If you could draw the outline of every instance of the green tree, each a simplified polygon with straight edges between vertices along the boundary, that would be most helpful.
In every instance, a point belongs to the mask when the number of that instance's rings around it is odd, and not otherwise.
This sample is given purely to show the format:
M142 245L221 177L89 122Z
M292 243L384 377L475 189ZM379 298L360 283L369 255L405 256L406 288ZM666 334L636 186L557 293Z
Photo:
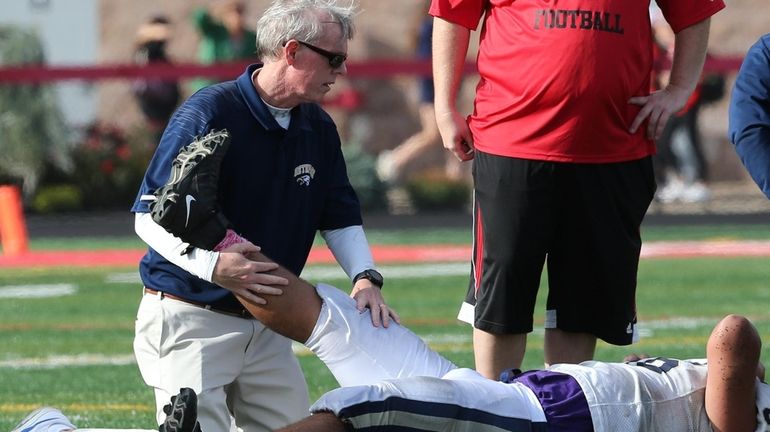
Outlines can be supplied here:
M50 85L7 83L0 82L0 184L21 184L25 197L29 198L35 191L47 165L55 166L65 172L70 171L72 167L69 155L72 142L53 91ZM2 25L0 29L0 67L40 65L45 63L43 47L40 39L36 33L16 26Z

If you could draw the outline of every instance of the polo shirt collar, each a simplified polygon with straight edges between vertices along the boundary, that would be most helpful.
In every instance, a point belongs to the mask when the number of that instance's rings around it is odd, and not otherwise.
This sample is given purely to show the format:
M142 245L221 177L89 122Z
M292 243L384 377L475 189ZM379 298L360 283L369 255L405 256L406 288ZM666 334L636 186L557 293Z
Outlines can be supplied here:
M250 111L256 120L267 130L283 130L283 128L279 125L258 93L252 81L252 75L256 69L263 67L261 64L252 64L247 67L245 71L236 81L238 87ZM292 109L292 118L289 130L299 126L303 129L310 129L310 126L305 118L301 113L303 109L303 103Z

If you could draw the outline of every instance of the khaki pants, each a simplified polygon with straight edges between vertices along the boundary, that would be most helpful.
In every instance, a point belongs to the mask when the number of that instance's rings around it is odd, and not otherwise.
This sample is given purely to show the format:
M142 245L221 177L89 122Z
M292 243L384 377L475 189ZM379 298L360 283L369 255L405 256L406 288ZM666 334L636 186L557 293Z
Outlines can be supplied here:
M192 388L198 395L198 417L203 431L227 431L231 429L231 416L239 428L251 432L267 431L282 427L307 416L309 407L307 387L298 362L292 351L291 341L269 330L258 320L241 318L212 311L190 304L145 293L139 307L136 323L134 349L139 368L144 380L155 392L158 424L166 418L161 408L183 387Z

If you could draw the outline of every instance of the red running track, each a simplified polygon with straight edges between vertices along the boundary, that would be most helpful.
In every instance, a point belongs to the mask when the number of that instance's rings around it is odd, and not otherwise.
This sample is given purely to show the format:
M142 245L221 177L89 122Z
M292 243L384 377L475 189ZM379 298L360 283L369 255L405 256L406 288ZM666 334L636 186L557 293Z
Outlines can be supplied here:
M17 256L0 256L0 268L69 267L121 266L136 266L143 255L145 250L108 250L86 251L33 251ZM770 257L770 241L684 241L682 242L649 242L644 244L642 250L642 258L681 258L704 257ZM378 265L401 263L466 262L471 254L471 247L467 245L376 245L371 247ZM312 248L308 264L334 264L333 256L325 246Z

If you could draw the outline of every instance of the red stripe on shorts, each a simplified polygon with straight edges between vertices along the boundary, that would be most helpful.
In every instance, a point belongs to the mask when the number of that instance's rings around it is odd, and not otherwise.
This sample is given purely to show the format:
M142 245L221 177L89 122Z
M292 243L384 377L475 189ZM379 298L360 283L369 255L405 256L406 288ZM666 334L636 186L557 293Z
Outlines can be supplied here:
M477 295L480 288L483 268L483 253L484 249L483 234L483 227L481 214L481 210L477 205L476 210L475 231L473 250L473 272L475 291Z

